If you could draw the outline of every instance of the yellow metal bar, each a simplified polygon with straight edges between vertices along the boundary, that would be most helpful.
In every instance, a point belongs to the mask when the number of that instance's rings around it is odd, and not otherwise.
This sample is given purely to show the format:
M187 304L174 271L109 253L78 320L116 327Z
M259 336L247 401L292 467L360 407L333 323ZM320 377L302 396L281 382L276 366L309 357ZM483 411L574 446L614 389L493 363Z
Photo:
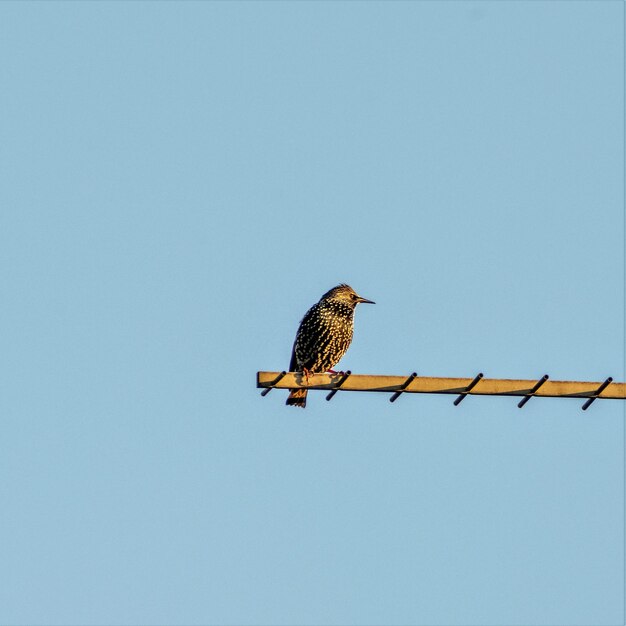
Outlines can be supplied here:
M352 375L342 382L341 391L395 392L400 390L404 393L460 394L481 395L525 396L531 394L538 380L522 380L482 378L471 390L465 391L474 378L415 377L406 388L401 389L408 376ZM343 378L341 374L309 374L308 383L302 373L289 372L281 377L281 372L259 371L257 375L257 388L279 388L284 389L301 387L311 389L332 390ZM597 392L603 381L594 382L546 380L533 395L537 397L563 397L586 398L595 397ZM626 399L626 383L611 382L597 397L601 399Z

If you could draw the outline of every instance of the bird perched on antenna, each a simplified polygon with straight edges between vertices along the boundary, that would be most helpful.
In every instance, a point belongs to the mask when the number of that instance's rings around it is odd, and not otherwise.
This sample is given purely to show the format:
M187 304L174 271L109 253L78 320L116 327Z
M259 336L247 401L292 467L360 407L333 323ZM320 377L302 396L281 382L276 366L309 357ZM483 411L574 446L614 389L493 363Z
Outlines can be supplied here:
M348 285L340 284L324 294L320 300L308 310L301 322L294 342L289 371L302 371L307 377L311 373L322 373L328 371L340 361L352 341L355 309L358 303L366 303L375 304L371 300L361 297ZM306 404L307 388L291 389L285 404L304 408Z

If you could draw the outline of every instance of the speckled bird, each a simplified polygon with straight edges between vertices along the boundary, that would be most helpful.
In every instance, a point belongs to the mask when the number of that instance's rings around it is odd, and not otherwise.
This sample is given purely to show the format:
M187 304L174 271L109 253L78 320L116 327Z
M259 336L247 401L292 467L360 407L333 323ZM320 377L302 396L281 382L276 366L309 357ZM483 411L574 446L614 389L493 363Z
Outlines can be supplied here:
M294 342L289 371L303 372L307 378L310 373L322 373L328 371L338 363L348 349L353 337L354 313L357 303L375 303L370 300L361 297L348 285L340 284L324 294L320 300L308 310L301 322ZM307 388L291 389L286 404L304 408L306 404Z

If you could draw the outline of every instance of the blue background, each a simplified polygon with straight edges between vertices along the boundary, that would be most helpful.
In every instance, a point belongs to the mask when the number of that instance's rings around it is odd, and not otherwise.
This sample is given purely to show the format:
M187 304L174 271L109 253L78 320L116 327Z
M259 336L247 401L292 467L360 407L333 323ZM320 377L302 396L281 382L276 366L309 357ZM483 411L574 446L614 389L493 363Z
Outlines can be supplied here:
M456 409L448 396L404 396L392 405L385 394L338 394L330 404L313 391L305 411L284 407L285 391L260 398L254 372L286 369L298 321L325 290L344 281L378 304L357 309L355 341L339 367L362 373L513 378L624 380L623 6L622 2L4 3L0 4L0 249L2 305L0 309L0 624L623 624L624 615L624 402L598 401L585 413L577 400L532 399L521 412L512 398L469 397Z

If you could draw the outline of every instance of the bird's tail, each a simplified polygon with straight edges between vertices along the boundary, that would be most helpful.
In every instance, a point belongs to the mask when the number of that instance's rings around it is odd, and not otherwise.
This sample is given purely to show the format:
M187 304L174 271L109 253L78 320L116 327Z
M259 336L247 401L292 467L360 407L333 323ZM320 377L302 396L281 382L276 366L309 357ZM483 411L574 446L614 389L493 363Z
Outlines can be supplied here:
M306 406L307 389L298 388L296 389L291 389L288 397L286 401L286 405L297 406L303 408Z

